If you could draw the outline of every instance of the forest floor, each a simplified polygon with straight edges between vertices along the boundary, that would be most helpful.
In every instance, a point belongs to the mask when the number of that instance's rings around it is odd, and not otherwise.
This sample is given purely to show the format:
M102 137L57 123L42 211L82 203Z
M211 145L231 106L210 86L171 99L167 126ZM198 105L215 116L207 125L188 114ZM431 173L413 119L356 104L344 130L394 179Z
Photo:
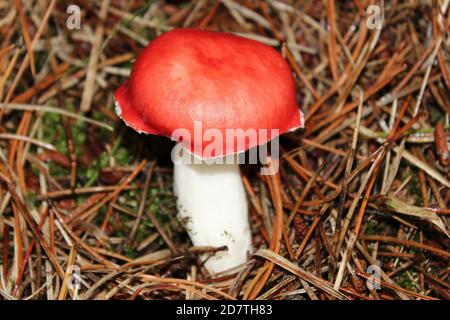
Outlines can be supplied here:
M88 0L0 0L0 299L244 299L450 299L450 243L449 235L450 173L448 143L450 135L450 1L378 1L202 0L196 1ZM113 93L128 76L136 55L156 36L179 26L231 32L268 44L281 52L290 65L296 81L299 105L305 114L306 127L281 136L280 172L272 176L258 175L258 166L242 165L242 176L249 200L254 253L247 264L223 274L212 275L201 265L201 254L214 254L215 249L193 247L183 226L178 221L172 185L171 141L167 138L140 135L122 123L114 112ZM77 7L81 16L77 26Z

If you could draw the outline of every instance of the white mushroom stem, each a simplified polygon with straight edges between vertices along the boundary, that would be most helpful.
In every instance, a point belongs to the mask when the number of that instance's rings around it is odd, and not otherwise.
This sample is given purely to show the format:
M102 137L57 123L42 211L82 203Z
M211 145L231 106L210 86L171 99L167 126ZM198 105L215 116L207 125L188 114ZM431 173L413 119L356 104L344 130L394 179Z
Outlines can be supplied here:
M245 263L252 249L251 236L248 219L248 206L238 164L212 164L205 161L196 159L196 163L192 163L193 157L184 150L180 153L175 151L172 155L174 163L174 189L177 200L179 215L186 227L194 246L211 246L216 247L227 246L228 250L217 252L206 261L205 265L208 270L213 273L221 272ZM207 258L206 254L203 259Z

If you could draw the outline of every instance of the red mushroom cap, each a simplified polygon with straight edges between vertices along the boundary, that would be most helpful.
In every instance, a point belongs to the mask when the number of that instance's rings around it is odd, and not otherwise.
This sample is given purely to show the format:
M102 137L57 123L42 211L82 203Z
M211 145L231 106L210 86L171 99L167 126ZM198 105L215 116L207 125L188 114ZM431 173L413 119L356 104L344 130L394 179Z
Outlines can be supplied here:
M185 129L180 140L183 146L189 151L202 158L216 157L232 153L238 153L267 142L276 136L291 129L303 126L303 118L296 101L294 81L289 67L286 62L276 50L259 42L226 33L188 29L177 29L159 36L146 47L135 61L129 80L120 86L115 94L116 112L127 124L138 132L173 137L174 129ZM247 138L243 140L230 133L234 130L262 132L267 129L267 135L262 134L256 139ZM223 138L223 148L208 148L216 137L220 133ZM201 126L202 133L194 132ZM210 128L209 134L203 135Z

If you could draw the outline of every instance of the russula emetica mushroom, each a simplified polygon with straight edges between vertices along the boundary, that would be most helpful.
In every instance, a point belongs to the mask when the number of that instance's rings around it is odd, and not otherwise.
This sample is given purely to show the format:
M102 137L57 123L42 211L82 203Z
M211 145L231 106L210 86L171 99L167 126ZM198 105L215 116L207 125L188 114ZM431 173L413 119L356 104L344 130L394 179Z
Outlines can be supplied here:
M234 155L266 143L277 135L303 125L303 118L296 101L294 80L288 64L276 50L259 42L227 33L189 29L176 29L157 37L143 50L134 63L129 79L119 87L115 94L116 111L126 124L138 132L170 137L178 142L172 154L174 163L174 190L177 197L178 211L195 246L227 247L227 251L220 251L206 261L205 265L210 272L220 272L237 266L245 262L252 250L251 237L248 218L248 206L238 164ZM251 131L267 133L241 139L236 135Z

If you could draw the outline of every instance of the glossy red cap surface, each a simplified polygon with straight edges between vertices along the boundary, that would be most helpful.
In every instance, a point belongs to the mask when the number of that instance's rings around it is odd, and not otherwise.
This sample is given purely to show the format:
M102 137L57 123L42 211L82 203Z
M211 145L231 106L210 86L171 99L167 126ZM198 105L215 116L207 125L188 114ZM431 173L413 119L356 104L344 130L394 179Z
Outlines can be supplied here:
M159 36L148 45L136 59L129 79L119 87L115 94L116 111L126 124L141 133L160 135L171 137L176 129L181 129L184 134L181 142L187 150L203 158L215 157L231 153L241 152L266 142L278 135L291 129L303 126L303 118L296 101L294 81L289 66L280 54L274 49L261 43L231 34L193 29L177 29ZM245 131L267 129L268 135L261 134L259 139L239 139L229 133L235 129ZM223 148L211 151L212 135L223 134ZM278 129L279 133L271 133L271 129ZM193 132L200 127L203 133Z

